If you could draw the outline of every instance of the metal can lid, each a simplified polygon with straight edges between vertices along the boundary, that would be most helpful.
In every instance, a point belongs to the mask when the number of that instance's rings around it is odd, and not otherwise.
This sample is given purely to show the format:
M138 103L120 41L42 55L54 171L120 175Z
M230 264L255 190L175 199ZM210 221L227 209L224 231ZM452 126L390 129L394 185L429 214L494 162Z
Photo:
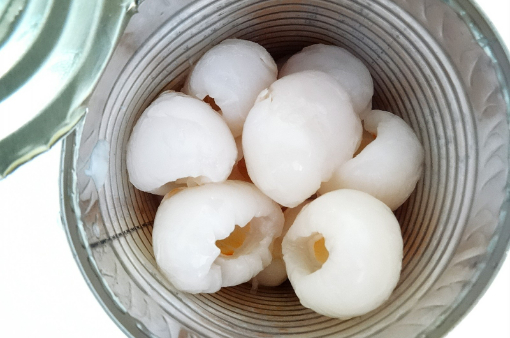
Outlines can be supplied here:
M0 3L0 180L22 164L48 149L58 140L69 132L84 115L87 109L84 103L98 81L129 18L136 10L136 0L79 0L67 1L45 0L9 0Z

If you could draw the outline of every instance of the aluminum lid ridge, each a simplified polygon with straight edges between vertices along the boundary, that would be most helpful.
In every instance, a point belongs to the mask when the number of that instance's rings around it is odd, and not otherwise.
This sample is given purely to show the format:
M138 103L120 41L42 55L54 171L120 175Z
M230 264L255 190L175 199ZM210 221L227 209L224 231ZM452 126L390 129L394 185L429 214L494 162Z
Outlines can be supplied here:
M86 111L84 102L90 94L98 81L129 18L136 10L136 0L8 0L0 5L0 179L6 176L15 169L35 156L47 150L57 141L68 133L84 115Z

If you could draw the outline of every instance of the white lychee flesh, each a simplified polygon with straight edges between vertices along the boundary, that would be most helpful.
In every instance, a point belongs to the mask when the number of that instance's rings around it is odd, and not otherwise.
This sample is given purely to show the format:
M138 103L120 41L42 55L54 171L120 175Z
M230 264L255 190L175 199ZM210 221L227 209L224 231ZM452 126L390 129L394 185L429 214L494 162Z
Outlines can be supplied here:
M254 42L237 39L227 39L212 48L203 55L192 70L182 91L201 100L209 96L221 110L223 117L230 128L234 137L241 136L244 122L248 113L253 105L258 94L277 79L277 66L268 52L261 46Z
M281 236L280 236L274 240L272 248L272 255L273 259L269 266L268 266L258 274L254 279L258 285L274 287L280 285L287 279L287 275L285 263L283 259L282 248L282 240L294 222L299 213L311 200L307 200L296 207L285 210L284 215L285 220Z
M288 61L283 66L279 74L279 78L298 72L306 70L316 70L325 72L335 78L338 82L349 94L353 104L354 109L358 114L362 115L371 109L371 104L374 88L372 78L368 69L359 59L343 48L331 45L316 44L304 48L302 51L290 57Z
M374 140L365 147L358 155L341 166L334 174L329 182L323 184L318 192L322 193L343 188L359 190L370 194L385 203L393 210L397 209L400 205L406 201L414 189L422 174L424 158L424 150L415 133L401 118L389 112L374 110L364 120L364 129L376 136Z
M399 279L403 255L403 242L398 221L386 205L368 194L353 190L344 189L331 192L321 196L312 202L302 210L282 242L283 257L287 268L288 277L302 305L326 316L345 319L362 315L377 308L388 299Z
M236 160L237 153L236 144L230 131L223 119L207 104L195 98L176 92L164 92L145 110L137 122L130 137L127 147L127 168L131 183L140 190L157 194L163 195L176 186L175 182L184 184L188 183L193 185L211 182L218 182L225 181L229 175Z
M294 207L304 201L318 190L322 182L329 181L335 169L352 157L360 142L362 131L360 119L354 112L348 95L334 79L325 73L316 71L305 71L286 76L275 82L260 94L245 123L242 142L244 155L249 175L255 185L267 195L283 206Z
M209 293L218 291L221 287L234 286L248 281L252 278L271 262L270 246L273 240L281 234L284 221L283 214L279 206L262 193L252 184L236 181L228 181L223 183L213 183L185 189L163 200L157 211L153 231L153 245L156 261L161 271L177 289L192 293Z

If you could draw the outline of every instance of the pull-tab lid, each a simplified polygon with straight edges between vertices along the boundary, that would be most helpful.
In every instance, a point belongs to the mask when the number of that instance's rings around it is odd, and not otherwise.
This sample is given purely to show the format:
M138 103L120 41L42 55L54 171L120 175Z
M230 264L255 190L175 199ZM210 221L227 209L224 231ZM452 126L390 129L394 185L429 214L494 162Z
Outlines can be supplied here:
M136 0L74 0L70 1L48 0L0 0L0 180L20 165L47 149L73 128L86 111L84 101L91 92L103 70L129 17L136 9Z

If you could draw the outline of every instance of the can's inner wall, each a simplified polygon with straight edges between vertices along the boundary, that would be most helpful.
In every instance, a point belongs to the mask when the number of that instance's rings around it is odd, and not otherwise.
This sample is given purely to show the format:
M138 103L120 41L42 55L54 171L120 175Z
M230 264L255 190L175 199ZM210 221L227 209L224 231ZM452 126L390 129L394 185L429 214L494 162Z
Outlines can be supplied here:
M408 311L431 286L445 267L457 245L472 201L476 171L476 131L462 82L444 51L414 18L389 1L322 1L249 1L200 2L183 10L179 16L163 25L131 58L109 93L104 95L104 110L92 137L87 137L87 128L92 129L92 122L86 121L82 145L105 139L110 146L109 169L105 185L99 191L95 205L88 198L82 202L85 218L93 221L84 229L99 270L120 305L154 334L165 336L171 321L175 320L196 333L213 336L312 336L364 337L377 334L384 336L385 329ZM224 289L214 294L191 295L175 291L157 270L152 249L151 232L158 201L154 196L136 190L129 182L125 164L127 142L134 124L146 106L164 89L180 89L191 64L212 46L227 38L233 37L255 41L268 49L275 59L297 52L303 47L315 43L334 44L345 48L361 59L370 70L375 84L374 108L390 111L400 116L414 129L425 148L425 172L410 199L396 212L405 242L405 254L400 282L392 296L383 306L364 316L344 321L321 316L301 306L288 282L277 288L260 288L254 293L249 284Z

